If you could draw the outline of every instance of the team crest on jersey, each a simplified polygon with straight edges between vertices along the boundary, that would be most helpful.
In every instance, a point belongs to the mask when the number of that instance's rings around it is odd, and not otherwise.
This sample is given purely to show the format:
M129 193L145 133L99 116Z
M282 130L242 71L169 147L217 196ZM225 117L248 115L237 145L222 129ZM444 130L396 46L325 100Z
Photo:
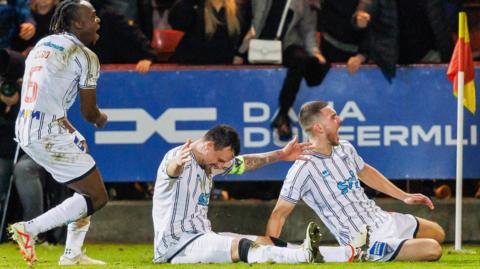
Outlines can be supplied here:
M198 200L198 204L204 206L208 206L209 202L209 200L210 194L208 193L201 193Z
M337 188L342 192L340 193L344 194L348 193L348 191L355 187L356 188L360 188L360 183L354 172L350 170L349 173L350 173L350 177L344 181L342 182L338 182L337 184Z
M324 169L321 173L323 177L326 177L330 175L329 171L325 170Z

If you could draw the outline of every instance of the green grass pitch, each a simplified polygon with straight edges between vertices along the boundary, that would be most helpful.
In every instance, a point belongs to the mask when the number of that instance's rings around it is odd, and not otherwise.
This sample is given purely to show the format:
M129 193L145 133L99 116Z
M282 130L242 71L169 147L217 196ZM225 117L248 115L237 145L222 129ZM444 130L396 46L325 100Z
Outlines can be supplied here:
M302 264L298 265L284 264L260 264L250 265L242 263L232 264L179 265L163 264L151 264L152 250L152 246L144 244L138 245L106 244L87 244L87 253L90 257L101 259L107 262L108 266L82 266L81 268L176 268L180 269L187 268L199 269L204 268L275 268L281 269L294 268L327 268L331 269L344 268L396 268L415 269L470 268L480 269L480 245L469 245L464 249L476 251L477 254L452 254L448 252L453 246L444 246L444 254L439 262L396 262L382 263L330 264ZM57 265L58 260L63 251L63 246L37 246L37 253L39 260L34 266L34 268L64 268ZM17 247L12 243L0 244L0 268L29 268L23 260L20 255Z

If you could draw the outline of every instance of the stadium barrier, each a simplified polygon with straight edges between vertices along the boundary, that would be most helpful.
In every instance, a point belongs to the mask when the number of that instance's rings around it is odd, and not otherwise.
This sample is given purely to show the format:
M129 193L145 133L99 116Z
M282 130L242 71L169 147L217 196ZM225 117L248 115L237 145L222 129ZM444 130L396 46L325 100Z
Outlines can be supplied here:
M100 107L109 115L109 125L104 129L97 129L80 119L78 101L68 115L87 140L106 182L153 181L160 161L167 150L188 140L198 138L213 125L224 123L234 126L240 132L242 143L242 154L272 150L284 145L269 126L276 111L278 96L285 74L285 69L277 67L202 67L156 66L149 73L144 75L134 72L131 65L121 66L103 66L97 96ZM447 65L398 67L396 78L389 84L376 67L361 68L355 76L349 76L344 66L337 66L332 69L319 87L309 88L303 84L290 115L294 123L293 130L302 139L306 136L299 132L297 114L301 104L308 101L321 99L331 102L343 120L341 138L350 140L364 159L392 179L455 179L456 101L452 94L452 86L446 77ZM479 118L465 111L464 178L480 178L480 160L478 136ZM239 176L228 176L217 180L282 180L291 163L279 163L251 173ZM476 86L480 87L480 67L476 67Z
M86 240L90 242L141 243L152 243L154 235L151 213L152 201L112 201L104 208L95 214ZM267 222L276 201L265 202L254 200L225 201L214 201L210 203L208 215L214 232L230 232L260 235L264 234ZM441 200L434 200L435 210L431 211L424 206L417 206L405 205L400 201L392 199L376 199L376 203L385 210L411 214L437 222L446 230L446 242L453 242L454 238L455 217L455 199ZM281 235L282 239L292 242L300 242L304 239L306 226L309 221L316 221L321 227L322 241L328 243L334 243L335 239L310 208L301 201L287 220ZM480 234L477 229L480 222L480 214L464 214L462 230L464 243L480 243ZM466 198L463 204L465 212L477 212L480 207L480 199Z

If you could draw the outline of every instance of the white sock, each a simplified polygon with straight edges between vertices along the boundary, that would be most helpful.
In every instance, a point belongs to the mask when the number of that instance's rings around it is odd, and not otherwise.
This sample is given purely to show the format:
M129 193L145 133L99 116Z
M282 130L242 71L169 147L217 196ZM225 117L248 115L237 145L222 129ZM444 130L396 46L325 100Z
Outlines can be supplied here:
M90 226L90 215L89 217L83 218L69 224L68 223L67 237L65 247L64 255L68 258L73 258L82 253L82 248L86 234Z
M353 249L351 246L347 245L345 246L327 247L321 246L323 247L319 247L320 254L322 255L325 262L348 262L349 260L353 255L352 251Z
M254 245L249 250L247 259L249 263L264 263L268 262L281 263L300 263L307 262L307 254L303 248L296 249L277 247L268 245Z
M25 225L25 229L30 233L36 236L38 234L52 229L59 226L68 224L81 218L85 217L87 214L87 204L85 198L81 195L75 193L73 196L65 200L60 204L34 219L29 221Z

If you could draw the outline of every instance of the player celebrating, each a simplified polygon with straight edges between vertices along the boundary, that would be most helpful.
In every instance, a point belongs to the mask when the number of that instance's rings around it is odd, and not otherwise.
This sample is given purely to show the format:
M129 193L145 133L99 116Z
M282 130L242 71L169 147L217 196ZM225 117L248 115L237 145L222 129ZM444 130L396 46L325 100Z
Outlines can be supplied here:
M99 19L90 3L83 0L65 0L58 5L51 22L50 29L53 34L40 40L30 53L26 61L26 70L23 80L21 103L21 109L16 122L16 139L23 150L50 173L57 182L64 184L75 191L74 195L50 210L30 221L16 223L8 227L13 239L17 242L26 261L31 264L36 260L35 247L35 235L68 223L68 232L64 255L60 258L59 265L86 264L104 264L85 255L81 249L87 231L90 225L90 216L107 203L108 197L100 174L91 155L87 151L87 146L83 137L68 121L66 111L70 108L80 91L80 110L85 119L99 128L104 127L107 121L107 115L99 110L96 104L96 83L99 76L99 63L96 55L85 45L94 44L99 37L96 32L99 28Z
M300 199L313 209L341 245L350 242L352 235L359 231L360 227L366 224L371 227L372 233L370 238L369 259L380 261L396 260L419 261L426 261L437 260L442 256L442 250L440 244L444 239L444 231L438 224L430 221L407 214L393 213L388 213L379 208L374 201L366 197L363 189L360 185L359 179L372 188L409 204L423 204L431 209L435 208L430 199L421 194L412 194L406 193L398 188L373 167L365 163L350 143L339 139L338 132L341 122L334 109L324 102L315 101L304 104L301 109L299 117L302 129L307 133L314 149L307 161L303 160L296 161L289 171L283 186L277 203L268 221L266 235L278 237L288 216Z
M306 239L303 247L291 248L255 244L251 239L260 243L271 244L270 238L229 234L219 234L212 232L210 222L207 217L207 213L210 194L212 187L212 177L219 174L238 174L255 169L278 160L292 160L304 158L305 151L311 148L309 144L298 144L295 139L282 149L266 153L238 156L240 145L238 134L233 128L226 125L219 125L209 130L200 140L190 141L167 152L159 167L154 192L152 213L155 233L154 246L154 263L223 263L241 261L252 263L268 262L291 263L330 261L349 261L354 257L361 258L362 254L361 247L366 245L367 233L364 229L351 246L329 247L319 247L319 238L318 227L313 223L309 224L306 235ZM277 243L281 240L274 239Z

